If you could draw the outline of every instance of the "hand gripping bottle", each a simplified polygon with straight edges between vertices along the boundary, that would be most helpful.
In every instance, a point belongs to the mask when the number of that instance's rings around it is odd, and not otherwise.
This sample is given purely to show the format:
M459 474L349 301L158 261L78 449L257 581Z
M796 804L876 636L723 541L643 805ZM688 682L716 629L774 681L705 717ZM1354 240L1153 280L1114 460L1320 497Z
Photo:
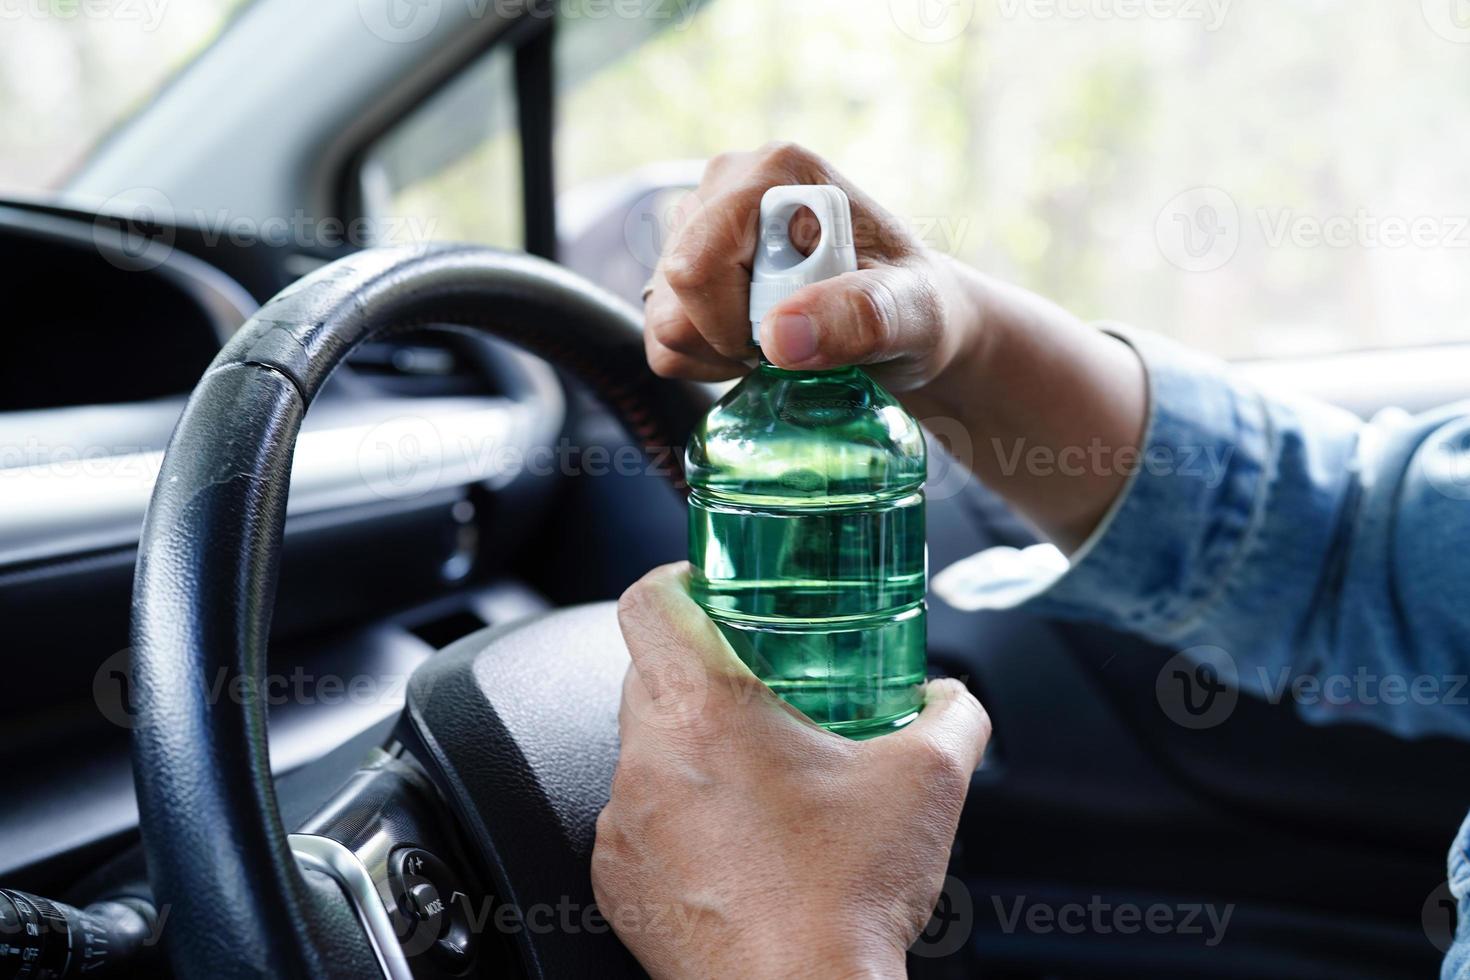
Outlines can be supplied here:
M925 443L919 425L895 399L858 367L800 372L776 367L762 355L758 367L719 401L692 434L687 453L693 594L747 665L782 698L831 731L859 740L891 731L912 721L921 707L926 665ZM750 303L753 340L759 347L759 324L770 309L810 283L857 270L849 202L844 192L832 186L788 186L769 189L762 201ZM804 206L817 215L821 239L806 257L789 240L790 219Z

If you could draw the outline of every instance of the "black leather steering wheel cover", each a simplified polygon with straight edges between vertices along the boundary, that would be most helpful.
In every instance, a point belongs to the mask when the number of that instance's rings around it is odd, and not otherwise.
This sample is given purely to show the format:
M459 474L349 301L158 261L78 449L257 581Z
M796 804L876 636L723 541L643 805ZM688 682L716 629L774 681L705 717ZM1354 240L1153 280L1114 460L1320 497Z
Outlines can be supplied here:
M514 933L529 976L541 978L595 976L609 980L647 975L596 910L589 872L598 816L608 800L618 757L618 713L629 656L619 628L615 603L606 602L552 611L538 617L480 631L460 639L423 664L410 679L401 734L441 787L486 863L497 898L516 913L497 925ZM679 925L673 914L649 927L671 929Z
M132 660L137 702L133 738L134 770L144 845L155 895L171 911L166 939L178 975L323 977L359 972L360 956L296 869L277 808L266 745L266 707L260 696L295 438L306 408L333 369L367 338L431 323L480 330L508 339L574 373L608 404L634 436L679 479L677 450L709 402L701 389L658 379L645 364L639 318L627 305L543 260L471 246L441 245L365 251L321 269L267 303L225 346L191 397L166 452L141 538L134 591Z
M250 363L272 367L293 379L309 404L333 369L363 340L430 324L488 331L571 372L617 414L626 428L682 487L682 452L693 424L709 406L709 397L696 386L657 378L646 365L639 317L623 303L558 266L530 256L462 245L435 245L398 249L370 250L329 265L278 294L244 325L213 364Z

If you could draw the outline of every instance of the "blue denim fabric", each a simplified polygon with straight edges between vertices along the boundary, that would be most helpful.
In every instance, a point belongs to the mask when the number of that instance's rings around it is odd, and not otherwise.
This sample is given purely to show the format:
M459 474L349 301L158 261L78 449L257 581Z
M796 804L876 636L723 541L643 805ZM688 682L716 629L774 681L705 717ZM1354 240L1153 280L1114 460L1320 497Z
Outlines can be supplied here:
M996 549L937 574L934 591L964 609L1018 605L1040 615L1102 623L1186 652L1205 646L1217 667L1222 655L1244 691L1275 699L1289 697L1314 722L1361 720L1408 738L1440 734L1470 739L1470 432L1470 402L1417 417L1387 412L1367 425L1349 413L1302 397L1262 392L1233 377L1221 365L1155 336L1118 330L1148 367L1151 416L1140 463L1124 492L1092 537L1067 563L1033 550ZM1451 852L1449 881L1460 906L1459 938L1444 965L1444 980L1470 980L1470 822L1469 817Z
M1453 896L1458 903L1458 927L1454 945L1448 952L1441 975L1443 980L1470 980L1470 818L1466 819L1451 850L1450 857L1449 885Z

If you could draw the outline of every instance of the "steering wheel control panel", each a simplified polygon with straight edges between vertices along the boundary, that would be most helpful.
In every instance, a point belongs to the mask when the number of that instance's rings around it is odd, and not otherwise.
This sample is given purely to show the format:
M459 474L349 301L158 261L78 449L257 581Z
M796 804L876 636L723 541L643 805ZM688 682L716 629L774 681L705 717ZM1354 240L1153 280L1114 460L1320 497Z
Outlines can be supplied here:
M495 973L500 965L514 971L514 950L494 932L493 899L482 889L440 797L410 756L396 742L377 752L317 814L289 839L302 867L331 875L348 895L387 977L461 977L472 971Z
M443 860L424 848L411 846L395 849L388 860L388 880L395 905L392 914L396 932L410 957L424 954L439 967L452 974L463 973L473 961L472 902L469 894L457 876Z

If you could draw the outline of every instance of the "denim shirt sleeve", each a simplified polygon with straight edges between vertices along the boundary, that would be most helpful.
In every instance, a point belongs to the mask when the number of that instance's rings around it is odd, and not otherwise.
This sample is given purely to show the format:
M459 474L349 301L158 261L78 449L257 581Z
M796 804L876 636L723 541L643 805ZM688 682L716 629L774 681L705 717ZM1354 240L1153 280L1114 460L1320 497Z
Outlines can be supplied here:
M933 591L960 609L1019 607L1039 615L1094 622L1131 632L1187 654L1206 649L1213 666L1227 665L1243 690L1274 699L1289 697L1309 720L1369 722L1408 738L1437 734L1470 737L1470 402L1414 417L1387 411L1370 423L1314 400L1256 390L1215 363L1153 335L1114 331L1140 354L1150 379L1150 416L1142 452L1123 492L1100 526L1069 562L1048 544L1025 549L992 549L936 574ZM1445 980L1470 980L1470 824L1468 818L1450 852L1449 886L1460 907L1460 934L1443 967Z
M1440 734L1470 738L1470 426L1470 402L1416 418L1389 412L1370 423L1313 399L1259 392L1216 363L1154 335L1114 331L1137 350L1148 368L1151 416L1139 458L1101 461L1131 470L1130 480L1101 525L1068 563L1049 547L992 550L937 574L934 591L961 608L1021 607L1039 615L1102 623L1180 650L1210 646L1226 652L1242 689L1277 700L1290 696L1312 721L1361 721L1410 737Z

